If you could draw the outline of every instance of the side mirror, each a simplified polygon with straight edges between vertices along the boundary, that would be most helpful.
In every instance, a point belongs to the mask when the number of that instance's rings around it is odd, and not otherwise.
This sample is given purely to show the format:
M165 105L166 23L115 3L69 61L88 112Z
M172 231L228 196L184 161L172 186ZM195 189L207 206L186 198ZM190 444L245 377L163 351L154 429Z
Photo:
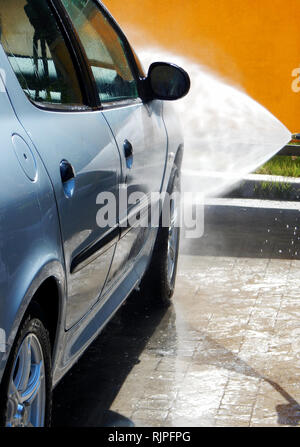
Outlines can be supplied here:
M152 99L169 100L176 100L185 96L189 91L191 85L189 75L181 68L173 64L162 62L156 62L151 64L148 74L147 81L152 94Z

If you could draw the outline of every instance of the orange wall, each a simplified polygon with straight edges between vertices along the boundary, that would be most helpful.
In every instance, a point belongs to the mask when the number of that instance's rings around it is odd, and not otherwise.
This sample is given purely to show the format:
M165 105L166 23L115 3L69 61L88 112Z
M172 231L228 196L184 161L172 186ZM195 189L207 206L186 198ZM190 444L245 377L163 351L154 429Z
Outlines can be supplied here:
M214 70L235 84L242 86L248 94L265 106L293 132L300 131L300 93L292 92L292 70L300 66L300 0L104 0L108 8L125 31L130 41L135 45L159 43L166 48L196 60ZM133 30L141 31L138 36Z

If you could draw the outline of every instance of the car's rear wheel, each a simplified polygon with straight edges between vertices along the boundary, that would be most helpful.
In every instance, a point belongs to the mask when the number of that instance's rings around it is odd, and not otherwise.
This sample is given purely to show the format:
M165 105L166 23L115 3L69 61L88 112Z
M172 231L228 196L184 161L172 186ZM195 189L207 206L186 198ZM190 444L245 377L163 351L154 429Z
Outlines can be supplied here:
M151 298L158 306L169 307L174 292L176 276L180 237L180 204L179 195L174 194L172 201L166 201L165 206L168 206L170 215L169 226L164 226L161 220L150 264L144 278L141 283L140 290L142 294L151 295ZM174 166L169 186L167 191L170 195L174 193L180 193L180 173L175 164Z
M51 413L51 354L49 337L48 332L40 319L34 316L28 316L20 328L19 333L12 349L1 387L1 401L0 418L1 426L12 427L41 427L50 425Z

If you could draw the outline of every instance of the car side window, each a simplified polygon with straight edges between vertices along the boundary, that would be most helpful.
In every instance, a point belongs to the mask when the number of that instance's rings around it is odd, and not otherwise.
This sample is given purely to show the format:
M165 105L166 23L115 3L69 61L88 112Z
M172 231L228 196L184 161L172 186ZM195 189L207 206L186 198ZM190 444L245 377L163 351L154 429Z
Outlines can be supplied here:
M101 103L113 102L123 100L137 98L138 94L137 85L129 65L123 45L122 41L107 19L96 4L91 0L62 0L86 53L89 63L95 79Z
M55 18L46 0L11 0L7 2L0 0L0 41L23 90L30 99L38 103L72 105L83 105L83 100L80 86L72 60L63 36L59 28Z

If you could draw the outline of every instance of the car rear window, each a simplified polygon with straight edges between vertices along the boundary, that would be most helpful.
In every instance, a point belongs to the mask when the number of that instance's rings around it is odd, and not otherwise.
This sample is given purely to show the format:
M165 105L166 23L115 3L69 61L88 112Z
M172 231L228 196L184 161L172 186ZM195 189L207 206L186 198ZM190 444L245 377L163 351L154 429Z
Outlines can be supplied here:
M0 0L0 40L5 52L23 90L30 99L38 103L83 105L83 100L81 90L69 51L55 18L46 0Z

